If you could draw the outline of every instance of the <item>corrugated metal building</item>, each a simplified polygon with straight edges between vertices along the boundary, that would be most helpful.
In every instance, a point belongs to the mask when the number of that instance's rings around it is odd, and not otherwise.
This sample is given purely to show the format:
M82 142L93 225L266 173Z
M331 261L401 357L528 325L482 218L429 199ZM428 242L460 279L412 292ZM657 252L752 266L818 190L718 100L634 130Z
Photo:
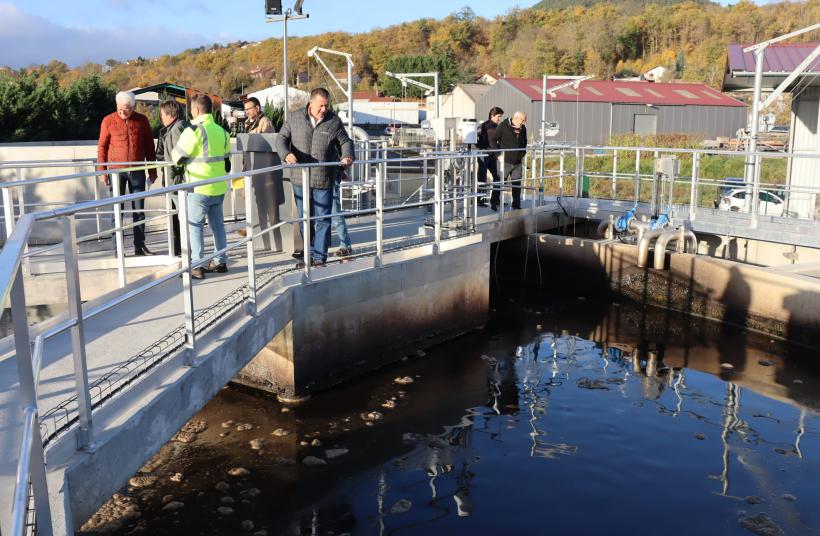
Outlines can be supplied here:
M792 108L789 146L792 153L820 153L820 73L820 57L796 78L786 90L792 93ZM779 44L768 45L764 53L762 91L771 91L786 79L820 43ZM751 91L754 87L755 58L752 52L742 52L746 45L733 44L728 47L728 59L723 86L724 90ZM803 187L820 188L820 159L796 158L789 161L786 183L796 188ZM787 213L800 217L817 219L820 214L820 195L796 192L789 195Z
M546 122L559 122L560 129L557 136L548 139L553 142L593 145L605 145L612 134L633 133L644 135L668 133L697 135L707 139L714 139L719 136L733 136L738 129L745 127L747 120L746 105L702 83L655 83L635 81L599 81L589 80L580 83L578 90L568 87L556 91L554 97L548 94L546 104ZM492 106L500 106L508 117L517 110L527 113L530 136L539 137L542 108L542 79L512 79L501 79L479 99L476 105L476 115L483 118ZM548 79L548 88L555 87L568 80Z

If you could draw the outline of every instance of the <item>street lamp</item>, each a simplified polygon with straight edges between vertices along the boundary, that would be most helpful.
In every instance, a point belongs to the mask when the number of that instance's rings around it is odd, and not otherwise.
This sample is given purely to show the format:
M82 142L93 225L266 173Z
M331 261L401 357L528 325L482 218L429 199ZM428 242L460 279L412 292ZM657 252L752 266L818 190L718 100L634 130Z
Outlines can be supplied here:
M288 9L283 12L281 0L265 0L266 22L283 22L283 78L284 82L283 86L284 90L284 120L288 119L288 86L289 80L287 38L287 26L288 20L296 20L309 18L309 14L303 14L302 10L303 0L297 0L293 9Z

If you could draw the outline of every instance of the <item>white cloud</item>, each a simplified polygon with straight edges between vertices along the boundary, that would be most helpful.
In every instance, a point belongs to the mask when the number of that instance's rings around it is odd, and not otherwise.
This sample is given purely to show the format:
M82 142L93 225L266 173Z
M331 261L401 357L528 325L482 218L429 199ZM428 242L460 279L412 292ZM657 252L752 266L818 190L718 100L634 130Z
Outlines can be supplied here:
M178 52L212 42L213 38L154 26L124 27L105 29L86 27L70 27L58 25L44 18L20 11L15 5L7 2L0 2L0 65L18 68L30 65L47 63L52 60L62 61L72 67L89 61L101 63L110 58L121 60L134 58L138 56L149 57Z

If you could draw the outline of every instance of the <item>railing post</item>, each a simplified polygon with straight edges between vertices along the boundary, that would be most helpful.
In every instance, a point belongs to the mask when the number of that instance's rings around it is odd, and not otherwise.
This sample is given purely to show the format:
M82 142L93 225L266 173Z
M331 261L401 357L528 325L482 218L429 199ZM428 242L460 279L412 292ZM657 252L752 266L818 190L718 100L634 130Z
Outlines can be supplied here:
M559 167L559 197L563 197L564 185L565 163L565 151L563 148L560 150Z
M613 153L612 183L612 198L613 200L617 199L617 180L618 158L618 150L616 149Z
M501 179L498 184L499 192L498 220L503 220L506 192L506 181L505 158L505 152L501 152L499 161L498 162L500 168L498 171L500 179Z
M304 274L307 281L311 281L311 264L312 260L311 241L311 196L309 180L309 168L301 168L302 184L303 228L302 232L303 238L303 252Z
M30 436L24 438L21 455L30 457L28 474L17 474L12 511L16 510L21 513L15 516L13 521L25 520L25 511L28 506L28 489L30 480L33 487L37 520L37 533L50 536L53 534L42 438L40 433L35 379L35 371L33 370L23 278L22 272L18 269L15 275L10 292L10 300L19 384L19 393L21 405L29 412L33 411L33 423ZM22 527L15 526L11 534L23 534Z
M94 201L100 200L101 196L99 184L100 183L99 176L93 176L92 179L94 186ZM98 206L98 208L95 208L95 212L96 232L98 236L98 240L101 238L100 233L102 232L101 217Z
M750 228L758 228L758 222L760 199L760 183L761 161L761 157L759 154L754 156L753 181L751 215Z
M383 252L384 254L383 241L384 211L384 181L381 177L375 182L376 204L376 212L375 216L376 224L376 256L374 262L374 266L379 269L383 264Z
M15 225L14 202L14 196L11 186L2 188L3 210L4 212L5 233L6 241L11 237Z
M426 158L428 152L426 150L424 153L425 157L422 162L423 162L422 172L423 182L422 188L419 189L419 198L418 202L420 203L424 202L424 194L426 190L429 190L429 181L428 158ZM401 179L401 166L400 167L400 181Z
M465 155L463 158L463 173L461 177L460 197L462 197L462 204L463 223L466 228L470 213L470 203L476 200L468 197L472 189L473 175L472 167L473 162L473 158Z
M244 176L245 222L246 238L248 241L246 245L247 249L247 259L249 300L246 306L247 313L252 316L256 314L257 308L257 284L255 272L255 256L253 240L254 227L253 206L254 201L253 180L252 176Z
M545 173L545 159L546 155L545 150L545 142L542 140L540 147L539 179L538 181L539 185L538 190L540 203L543 204L545 193L545 181L544 177Z
M479 171L480 167L476 159L472 171L472 187L470 193L476 196L479 192ZM477 225L478 211L478 206L479 198L475 196L472 200L472 218L471 231L474 233ZM481 155L474 158L483 158Z
M693 154L692 171L691 183L690 200L690 206L689 217L690 221L694 221L696 217L698 184L699 179L700 167L701 153L697 152Z
M76 323L71 329L72 353L78 406L79 424L77 437L78 441L78 448L82 450L92 450L94 446L93 439L92 406L90 398L82 306L81 288L79 275L75 215L70 215L63 218L63 243L68 303L68 317Z
M174 256L174 249L173 210L172 198L174 194L166 192L165 197L166 224L167 230L167 245L169 258Z
M640 198L640 165L641 153L640 149L636 150L635 165L635 172L634 199L636 205L639 202Z
M581 150L578 146L575 149L575 175L576 179L575 184L575 198L580 197L582 177Z
M437 255L440 251L442 228L442 221L443 217L442 210L442 176L441 171L443 168L442 161L440 158L436 160L436 172L434 176L434 237L435 243L434 248Z
M190 235L188 221L188 212L187 199L189 192L181 189L178 193L178 215L180 222L180 239L182 266L182 278L185 332L186 336L184 361L186 366L194 366L196 357L196 339L194 315L193 290L191 276L191 256Z
M124 287L126 283L124 252L124 234L122 228L122 204L118 202L113 205L114 210L115 242L119 283L120 288ZM110 178L112 186L112 194L114 198L118 198L121 194L120 187L119 173L111 173Z

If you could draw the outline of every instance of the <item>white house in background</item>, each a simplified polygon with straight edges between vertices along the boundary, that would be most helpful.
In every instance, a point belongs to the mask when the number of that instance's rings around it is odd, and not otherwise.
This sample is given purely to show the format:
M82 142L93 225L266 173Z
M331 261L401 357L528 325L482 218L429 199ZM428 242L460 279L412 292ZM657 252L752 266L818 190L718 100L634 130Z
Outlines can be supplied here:
M496 83L501 75L495 76L489 73L485 73L475 79L475 83L482 84L491 85Z
M353 107L353 122L357 125L420 125L419 105L417 101L399 101L389 97L382 97L375 93L363 92L354 92ZM338 107L341 115L346 117L348 102L339 102Z
M256 97L260 102L263 108L268 103L277 108L282 108L284 101L284 85L277 85L247 94L248 97ZM309 100L309 93L289 86L287 91L289 103L288 110L294 110L306 107Z
M440 95L440 111L441 117L450 118L477 120L485 118L489 110L476 110L476 102L493 86L485 84L458 84L451 94ZM435 117L435 96L429 96L426 101L427 111L427 118L431 119Z

